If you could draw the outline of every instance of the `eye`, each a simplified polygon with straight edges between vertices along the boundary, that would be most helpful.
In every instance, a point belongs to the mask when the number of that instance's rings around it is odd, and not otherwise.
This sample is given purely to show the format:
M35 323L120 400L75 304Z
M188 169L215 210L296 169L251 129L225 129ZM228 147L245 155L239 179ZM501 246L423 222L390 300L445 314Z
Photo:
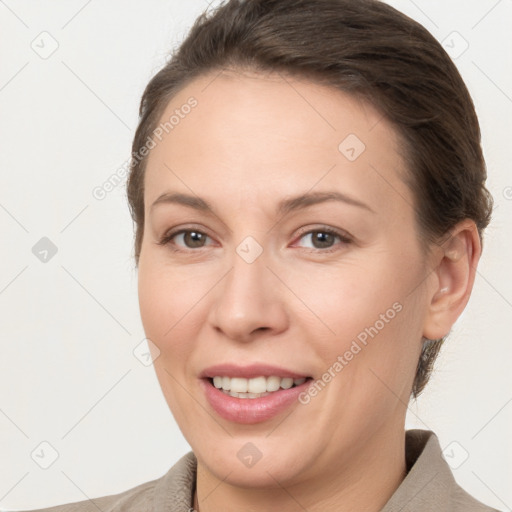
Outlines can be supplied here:
M327 227L319 227L319 228L302 233L299 239L307 239L311 242L312 246L306 248L318 249L322 252L331 252L337 248L331 249L337 238L343 244L349 244L351 240L346 233Z
M157 244L162 246L169 245L176 252L205 248L207 239L211 239L207 234L197 229L182 229L166 233ZM300 236L299 240L305 239L309 238L312 246L306 248L317 250L321 252L332 252L338 249L334 246L337 238L343 246L352 242L348 235L344 232L327 227L319 227L319 228L303 232Z
M196 229L182 229L180 230L166 233L158 243L158 245L165 245L178 246L172 248L177 251L191 249L199 249L205 246L206 240L210 238L207 234ZM180 247L184 247L186 249L180 249Z

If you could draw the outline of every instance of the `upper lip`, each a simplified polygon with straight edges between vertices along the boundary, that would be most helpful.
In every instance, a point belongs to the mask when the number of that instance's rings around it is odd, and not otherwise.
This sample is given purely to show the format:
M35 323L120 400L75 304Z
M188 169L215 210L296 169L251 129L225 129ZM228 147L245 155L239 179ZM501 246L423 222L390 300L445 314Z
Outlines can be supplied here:
M262 376L273 376L295 378L306 378L308 375L303 374L277 366L266 364L261 364L255 363L250 365L242 366L227 363L223 364L214 365L204 369L200 374L200 378L212 378L216 376L242 377L247 379Z

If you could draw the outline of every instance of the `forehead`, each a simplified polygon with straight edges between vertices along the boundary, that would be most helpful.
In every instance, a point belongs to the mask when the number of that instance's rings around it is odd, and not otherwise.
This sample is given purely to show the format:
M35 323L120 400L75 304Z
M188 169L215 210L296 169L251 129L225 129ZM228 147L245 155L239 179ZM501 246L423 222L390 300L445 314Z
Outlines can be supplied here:
M223 70L199 77L184 88L170 101L160 119L160 133L148 158L145 183L145 207L167 188L207 195L223 190L223 195L248 206L252 198L271 197L275 194L304 192L314 187L339 189L366 197L370 203L389 207L398 203L389 201L391 196L403 197L410 193L400 177L403 172L403 163L399 155L399 142L396 132L377 110L368 103L338 90L309 81L276 73L266 74Z

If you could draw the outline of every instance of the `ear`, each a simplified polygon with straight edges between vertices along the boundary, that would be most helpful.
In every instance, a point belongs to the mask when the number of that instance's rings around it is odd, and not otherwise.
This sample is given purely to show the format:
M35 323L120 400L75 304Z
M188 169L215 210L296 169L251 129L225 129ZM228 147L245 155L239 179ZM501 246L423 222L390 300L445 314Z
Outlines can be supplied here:
M457 224L453 229L449 238L443 242L435 253L435 259L432 283L436 283L430 288L428 298L429 302L424 327L423 336L429 339L438 339L447 335L453 325L464 309L470 297L474 282L477 266L481 253L481 244L476 224L471 220L467 219Z

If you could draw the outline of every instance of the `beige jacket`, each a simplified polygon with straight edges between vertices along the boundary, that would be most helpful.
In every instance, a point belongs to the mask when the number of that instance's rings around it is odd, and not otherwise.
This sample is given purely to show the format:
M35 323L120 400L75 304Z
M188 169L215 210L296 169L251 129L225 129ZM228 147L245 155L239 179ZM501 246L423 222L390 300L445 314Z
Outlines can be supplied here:
M406 431L406 453L408 474L380 512L500 512L483 504L471 496L456 483L449 465L443 457L439 441L434 432L427 430L414 429ZM121 493L29 512L192 512L193 496L195 481L197 460L192 452L188 452L162 477L139 485Z

